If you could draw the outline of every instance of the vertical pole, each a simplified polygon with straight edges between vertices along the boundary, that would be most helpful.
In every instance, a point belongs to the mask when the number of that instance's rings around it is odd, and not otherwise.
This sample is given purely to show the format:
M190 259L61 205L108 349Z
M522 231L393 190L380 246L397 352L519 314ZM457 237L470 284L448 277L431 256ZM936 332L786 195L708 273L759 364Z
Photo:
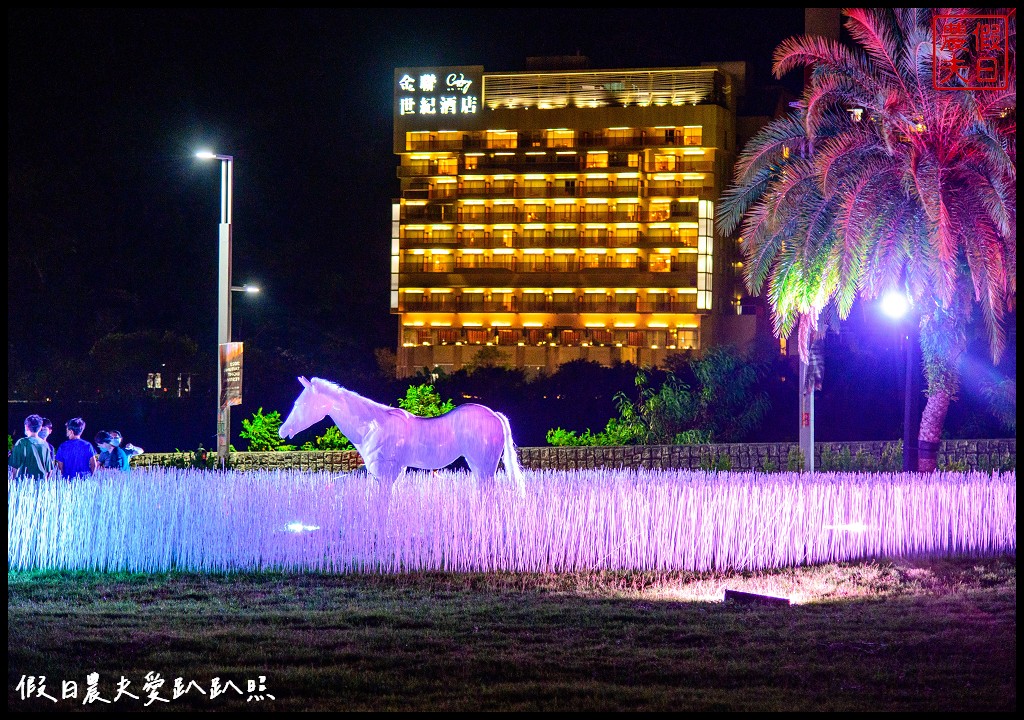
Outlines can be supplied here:
M917 345L916 338L911 327L909 327L904 337L905 345L905 366L904 410L903 457L903 472L915 472L918 468L918 452L913 420L914 415L913 408L916 392L914 378L915 380L916 353Z
M223 371L220 360L220 346L231 341L231 294L232 246L231 229L232 183L232 158L222 158L221 209L221 221L219 227L218 315L217 391L218 416L217 431L217 449L218 465L222 468L226 467L228 454L230 429L230 406L222 404L223 388Z
M799 369L800 399L799 407L800 413L799 446L804 459L804 470L808 472L814 472L814 384L813 379L809 377L809 364L801 357Z

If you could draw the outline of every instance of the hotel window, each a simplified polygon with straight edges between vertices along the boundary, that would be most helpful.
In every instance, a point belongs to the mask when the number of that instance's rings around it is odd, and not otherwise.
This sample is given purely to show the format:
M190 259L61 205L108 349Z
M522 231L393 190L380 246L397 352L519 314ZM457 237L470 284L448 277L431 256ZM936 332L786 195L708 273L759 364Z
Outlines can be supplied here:
M547 240L547 234L546 230L533 228L524 230L522 235L524 247L544 247ZM538 208L534 207L527 207L527 218L531 215L536 215ZM540 215L543 216L543 208L540 208Z
M547 300L544 293L523 293L523 311L542 311L546 309Z
M667 254L651 254L649 260L649 270L652 272L671 272L671 256Z
M475 156L466 156L464 159L464 167L466 171L478 169L479 165L479 156L473 155Z
M684 145L696 145L698 146L702 144L702 127L688 127L684 128Z
M538 255L530 254L524 256L521 261L521 267L523 272L540 272L545 270L545 264L546 260L544 255Z
M615 129L608 129L603 132L608 146L620 146L633 144L634 130L631 128L617 128Z
M649 221L653 222L664 221L670 217L671 203L667 202L662 202L660 203L651 203L649 211Z
M462 244L468 247L472 247L486 245L488 238L487 233L482 229L465 229L459 233L458 238Z
M526 330L527 342L533 345L540 345L546 343L547 334L545 330L533 328Z
M633 347L639 347L647 345L646 344L643 331L628 331L626 334L626 345Z
M612 342L612 332L606 329L595 329L590 331L591 341L596 344L606 344Z
M562 330L559 335L559 343L563 345L578 345L580 342L580 332L575 330Z
M677 333L677 346L681 349L695 349L699 347L698 345L697 328L691 329L680 329Z
M430 242L437 244L450 244L454 242L455 234L453 229L433 229L426 239Z
M425 264L427 271L440 272L451 272L453 261L452 255L442 254L444 255L435 255L427 256Z
M494 292L491 296L491 308L496 311L503 311L508 312L515 311L515 295L509 292L503 293Z
M542 179L530 179L525 180L524 189L524 197L531 197L538 198L545 197L547 194L548 183Z
M440 329L436 331L437 335L437 342L442 345L457 342L460 338L460 331L456 329Z
M502 247L511 248L516 237L515 231L508 229L500 229L494 231L492 236L495 241L495 247ZM517 210L513 207L509 206L505 206L501 209L495 207L495 220L499 212L508 213L513 216Z
M458 257L458 269L473 269L483 267L485 266L483 254L472 254L463 254Z
M449 158L439 158L437 165L439 175L451 175L453 176L458 174L458 159L453 157Z
M578 222L576 209L576 205L556 205L550 213L551 219L555 222Z
M602 248L608 246L608 231L603 228L586 228L583 232L583 244L585 247ZM602 212L605 210L602 205Z
M498 345L516 345L519 341L521 334L519 330L505 329L499 329L497 334L498 338Z
M481 223L485 221L487 209L482 205L463 205L460 209L460 222L468 222Z
M697 228L683 228L679 230L679 241L683 247L694 248L698 246L698 232Z
M482 344L490 341L490 334L488 330L471 329L467 331L467 338L469 343L474 344Z
M483 311L485 309L483 297L483 293L467 293L463 292L458 299L458 311L465 312Z
M609 164L608 161L608 153L588 153L586 157L586 168L607 168Z
M674 171L681 168L681 159L674 155L659 155L654 158L654 165L653 169L660 172L669 171Z
M619 312L636 312L638 305L637 293L615 293L615 310Z
M490 149L514 149L517 147L518 133L506 131L486 131L486 147Z
M547 148L569 148L575 146L575 131L571 130L546 130Z
M406 134L406 150L410 151L428 149L430 144L431 133L424 131L419 132L410 132Z

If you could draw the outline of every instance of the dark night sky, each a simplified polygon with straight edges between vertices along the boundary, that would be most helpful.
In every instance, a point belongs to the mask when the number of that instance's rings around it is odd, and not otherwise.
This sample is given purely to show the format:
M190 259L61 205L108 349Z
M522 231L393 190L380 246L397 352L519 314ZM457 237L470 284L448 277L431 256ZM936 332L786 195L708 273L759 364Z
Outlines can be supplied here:
M265 291L257 301L235 296L235 333L275 332L275 342L300 346L305 334L334 333L367 349L394 344L396 322L388 312L390 201L398 192L391 143L391 80L398 66L481 64L488 71L524 70L527 56L584 54L594 68L684 66L706 61L748 59L756 81L767 82L771 53L780 41L803 30L803 9L786 10L581 9L415 10L11 10L8 14L9 44L9 360L51 352L86 352L97 338L112 330L173 329L215 348L217 240L220 178L218 166L192 158L200 147L234 156L234 281L256 281Z

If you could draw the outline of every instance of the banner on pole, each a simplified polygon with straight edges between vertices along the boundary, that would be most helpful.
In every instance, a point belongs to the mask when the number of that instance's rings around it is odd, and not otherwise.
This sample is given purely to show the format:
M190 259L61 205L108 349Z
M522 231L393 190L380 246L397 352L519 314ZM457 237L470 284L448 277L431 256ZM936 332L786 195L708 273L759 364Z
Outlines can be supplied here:
M221 377L221 387L220 408L224 409L232 405L239 405L242 401L243 342L232 342L219 344L219 357Z

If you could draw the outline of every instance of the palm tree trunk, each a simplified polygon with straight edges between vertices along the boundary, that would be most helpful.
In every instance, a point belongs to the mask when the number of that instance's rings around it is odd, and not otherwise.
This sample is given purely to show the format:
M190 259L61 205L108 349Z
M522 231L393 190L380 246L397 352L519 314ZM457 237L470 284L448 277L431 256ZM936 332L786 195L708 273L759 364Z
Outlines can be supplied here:
M937 469L937 454L944 422L951 400L950 394L943 389L937 388L930 391L921 420L918 441L918 472L931 472Z

